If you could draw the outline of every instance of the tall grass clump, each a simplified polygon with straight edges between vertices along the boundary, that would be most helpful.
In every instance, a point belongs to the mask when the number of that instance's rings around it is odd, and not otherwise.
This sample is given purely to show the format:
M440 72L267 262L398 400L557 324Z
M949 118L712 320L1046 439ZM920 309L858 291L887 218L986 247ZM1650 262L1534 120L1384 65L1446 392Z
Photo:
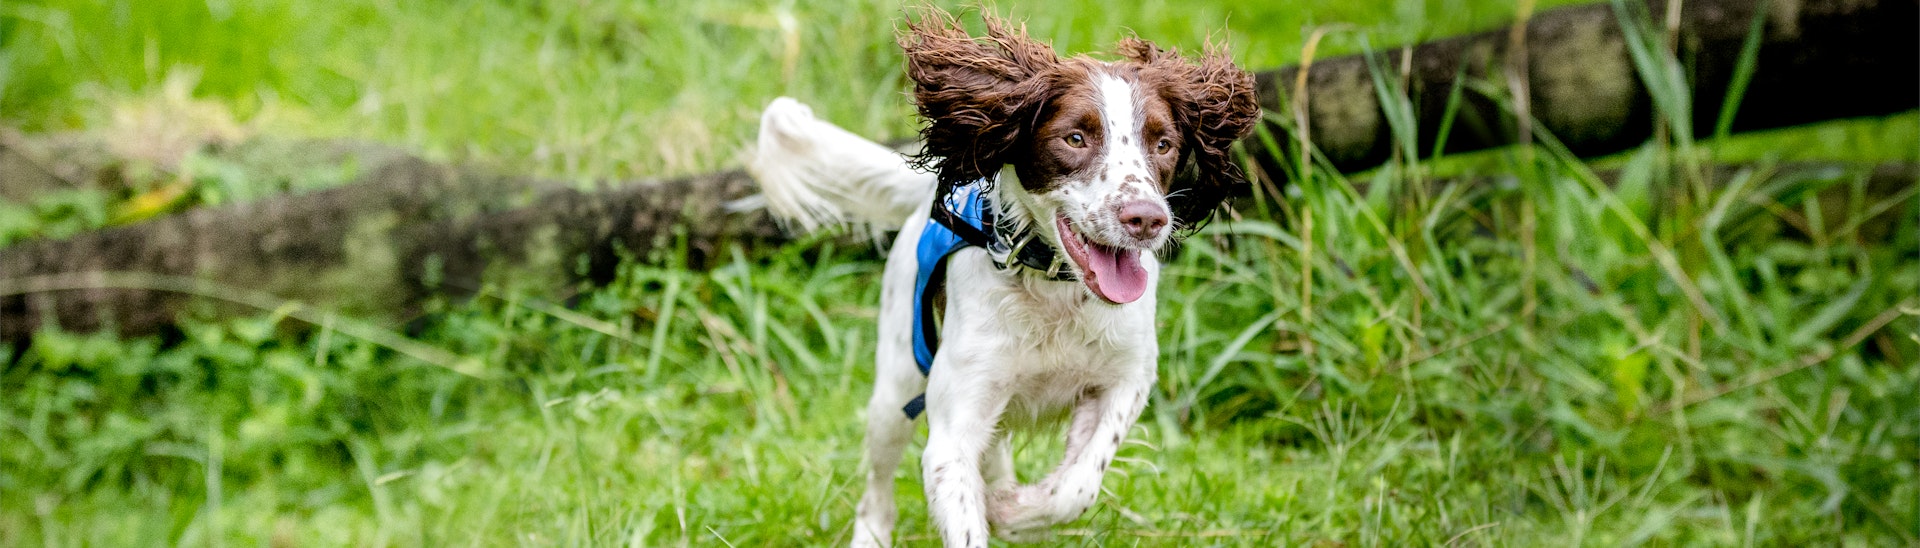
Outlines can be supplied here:
M1356 179L1338 174L1282 134L1256 138L1282 162L1290 188L1259 195L1254 216L1210 227L1169 270L1167 350L1176 357L1165 373L1161 424L1260 425L1272 442L1318 453L1312 464L1334 479L1355 473L1377 482L1365 505L1342 506L1359 495L1349 490L1298 491L1328 524L1390 525L1390 539L1451 543L1462 530L1509 540L1528 534L1604 545L1647 542L1801 544L1852 537L1914 542L1912 502L1919 493L1910 454L1919 434L1915 334L1920 281L1913 191L1868 192L1869 167L1806 169L1767 161L1719 171L1700 164L1712 155L1682 127L1613 161L1620 168L1603 174L1572 156L1535 123L1536 143L1499 154L1494 173L1461 172L1451 184L1433 184L1415 160L1406 100L1390 71L1376 70L1377 92L1404 152L1394 163ZM1692 120L1680 64L1655 37L1629 32L1643 78L1660 82L1659 120ZM1560 522L1518 523L1496 517L1503 510L1558 515ZM1487 86L1476 91L1499 102L1502 88Z

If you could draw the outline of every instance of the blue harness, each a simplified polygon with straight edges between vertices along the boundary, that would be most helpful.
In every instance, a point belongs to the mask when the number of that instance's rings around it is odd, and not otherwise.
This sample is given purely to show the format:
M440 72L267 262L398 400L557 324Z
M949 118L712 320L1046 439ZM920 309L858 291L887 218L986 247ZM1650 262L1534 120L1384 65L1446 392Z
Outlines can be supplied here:
M1073 280L1071 274L1059 268L1052 248L1047 245L1026 245L1034 238L1030 233L1011 238L999 230L994 218L994 208L985 195L987 180L973 184L946 188L942 196L936 196L931 214L917 243L916 254L918 266L913 301L913 349L916 362L922 374L930 374L932 363L939 346L939 312L933 301L945 279L946 260L954 253L966 247L979 247L987 249L995 264L1002 269L1017 265L1041 272L1054 280ZM921 394L906 404L903 410L909 419L916 419L925 409L925 394Z

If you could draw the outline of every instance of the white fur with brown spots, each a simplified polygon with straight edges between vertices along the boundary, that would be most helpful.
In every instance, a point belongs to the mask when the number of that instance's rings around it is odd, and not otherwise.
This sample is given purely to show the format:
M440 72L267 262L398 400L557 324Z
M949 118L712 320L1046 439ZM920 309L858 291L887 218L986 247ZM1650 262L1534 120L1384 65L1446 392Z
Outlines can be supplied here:
M915 427L901 408L924 392L929 433L921 465L930 514L947 546L986 546L990 534L1014 541L1044 539L1055 525L1076 519L1097 501L1104 473L1145 405L1156 378L1155 286L1160 272L1155 253L1169 241L1180 211L1211 212L1217 201L1182 208L1168 197L1192 184L1245 184L1237 169L1219 155L1257 119L1250 76L1211 54L1197 67L1136 38L1121 42L1127 61L1108 62L1082 57L1061 60L996 19L988 19L991 40L973 39L946 20L913 25L904 38L924 115L966 118L988 112L1032 117L1020 127L930 121L927 155L917 163L939 172L920 171L891 151L816 118L799 102L781 97L768 106L750 168L763 187L774 215L801 226L848 220L899 231L884 270L874 391L866 412L866 485L854 519L853 546L889 546L895 522L894 474ZM981 248L964 248L949 257L940 346L928 375L921 375L912 351L913 293L919 263L916 250L936 185L953 171L990 168L992 198L1003 223L1032 232L1054 248L1079 281L1058 281L1024 268L999 269ZM1069 410L1065 457L1044 479L1022 485L1014 475L1008 430L1052 424ZM1009 145L992 158L956 157L979 153L981 139L1006 138ZM1172 180L1180 166L1198 163L1199 183ZM1006 89L1027 90L1039 84L1043 99L1012 97ZM998 132L973 136L944 134L954 129ZM982 98L990 105L937 105L938 100L959 103Z

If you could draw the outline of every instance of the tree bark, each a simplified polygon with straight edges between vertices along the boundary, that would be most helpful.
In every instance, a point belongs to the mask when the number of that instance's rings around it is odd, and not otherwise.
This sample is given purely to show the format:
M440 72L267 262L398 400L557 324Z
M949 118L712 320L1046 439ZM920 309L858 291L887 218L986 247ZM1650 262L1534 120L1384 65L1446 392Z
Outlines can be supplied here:
M1510 28L1379 51L1377 61L1393 77L1403 77L1418 134L1417 154L1427 155L1434 149L1456 79L1489 84L1464 88L1444 149L1453 154L1518 143L1522 125L1483 90L1490 86L1505 97L1523 96L1533 119L1580 157L1619 152L1647 141L1654 133L1655 104L1634 63L1613 6L1604 2L1542 12L1526 22L1523 41L1515 42ZM1734 116L1731 131L1753 131L1842 118L1892 114L1920 107L1919 0L1688 0L1681 5L1677 30L1680 60L1692 89L1691 123L1696 135L1708 135L1717 123L1757 9L1767 9L1755 69ZM1293 122L1303 117L1313 144L1341 172L1376 167L1393 157L1393 133L1365 57L1357 55L1313 61L1308 67L1303 94L1297 87L1301 66L1258 73L1260 102L1273 116ZM1667 1L1628 2L1662 22ZM1262 157L1268 174L1283 175L1293 160ZM1289 143L1281 152L1294 153L1298 147ZM1648 39L1659 40L1664 31L1656 30Z

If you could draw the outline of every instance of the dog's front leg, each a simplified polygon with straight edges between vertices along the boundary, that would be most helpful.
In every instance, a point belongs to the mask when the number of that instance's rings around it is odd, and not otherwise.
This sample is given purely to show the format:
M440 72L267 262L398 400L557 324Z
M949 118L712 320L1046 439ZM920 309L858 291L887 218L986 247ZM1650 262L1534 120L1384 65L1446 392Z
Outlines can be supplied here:
M927 393L927 414L929 425L929 438L922 456L923 478L931 518L940 530L946 547L986 547L990 536L986 514L985 486L981 464L982 455L996 439L996 427L1009 396L986 375L968 374L958 365L942 365L947 352L936 358Z
M1045 539L1047 527L1076 519L1097 500L1104 474L1129 430L1144 408L1152 379L1150 375L1145 379L1126 382L1083 396L1074 409L1064 457L1060 465L1041 482L1019 487L995 497L991 518L1003 538L1018 541Z

